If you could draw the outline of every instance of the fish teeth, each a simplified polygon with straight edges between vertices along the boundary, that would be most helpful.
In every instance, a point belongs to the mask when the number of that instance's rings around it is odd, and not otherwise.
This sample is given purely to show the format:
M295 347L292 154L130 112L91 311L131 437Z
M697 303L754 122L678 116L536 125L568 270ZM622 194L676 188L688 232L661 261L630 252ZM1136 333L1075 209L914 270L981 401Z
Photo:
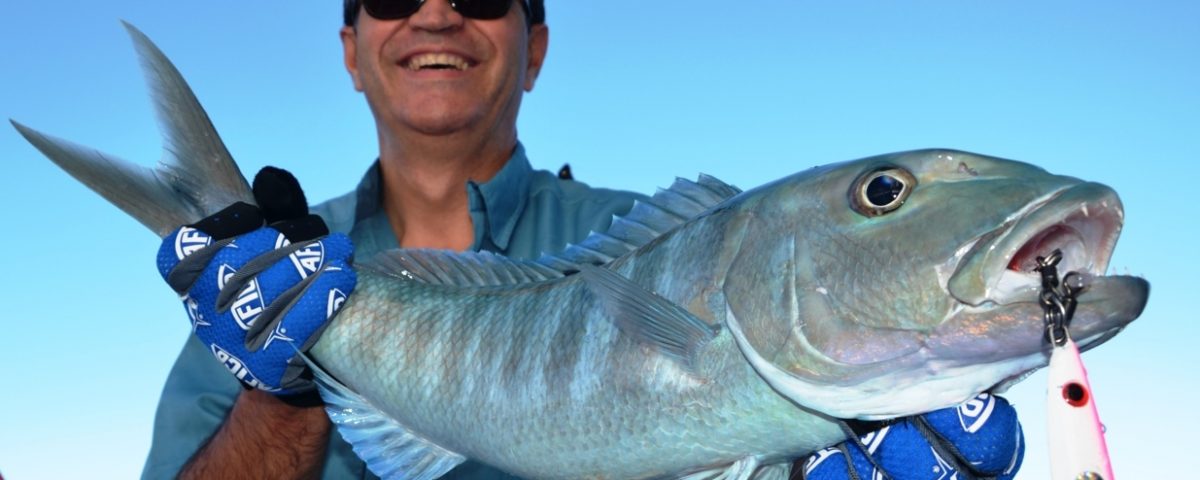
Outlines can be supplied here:
M460 56L449 53L427 53L413 56L407 62L406 67L410 70L415 71L432 66L447 66L464 72L470 65L466 59Z

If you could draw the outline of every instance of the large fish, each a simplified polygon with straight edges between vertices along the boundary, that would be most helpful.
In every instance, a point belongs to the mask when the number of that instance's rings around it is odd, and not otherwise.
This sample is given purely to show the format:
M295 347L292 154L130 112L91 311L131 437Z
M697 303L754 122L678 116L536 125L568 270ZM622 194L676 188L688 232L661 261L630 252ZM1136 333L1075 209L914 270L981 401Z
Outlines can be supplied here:
M396 250L359 265L360 286L309 353L324 370L320 378L332 419L374 471L388 478L436 478L468 457L523 477L543 478L785 478L791 460L845 439L841 419L887 419L947 407L1017 380L1048 362L1034 258L1057 248L1065 253L1059 270L1085 272L1086 280L1069 332L1086 349L1107 340L1142 313L1150 286L1140 278L1104 275L1124 216L1117 194L1104 186L1046 172L1028 164L949 150L921 150L816 167L745 192L708 177L677 183L637 206L607 232L533 263L486 254ZM131 27L167 138L159 169L136 166L15 124L25 137L65 170L162 236L238 200L253 201L245 181L180 74L146 38Z

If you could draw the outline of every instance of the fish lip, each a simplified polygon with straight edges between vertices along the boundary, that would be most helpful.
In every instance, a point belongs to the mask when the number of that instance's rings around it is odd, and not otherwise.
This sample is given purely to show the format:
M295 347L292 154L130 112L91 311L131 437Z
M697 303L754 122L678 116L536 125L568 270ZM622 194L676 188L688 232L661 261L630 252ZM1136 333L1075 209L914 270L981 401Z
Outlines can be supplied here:
M933 357L955 362L994 362L1017 356L1048 353L1050 346L1046 334L1044 311L1035 294L1030 301L1014 302L1008 305L989 304L979 307L963 307L937 328L924 342ZM1078 305L1068 327L1070 335L1083 351L1106 341L1140 316L1147 305L1150 291L1149 282L1140 277L1120 275L1089 278L1077 298Z
M1047 365L1053 346L1047 339L1041 305L1034 301L1000 307L993 305L965 308L936 330L926 341L927 353L943 368L960 368L985 365L977 390L999 393L1026 378L1029 373ZM1094 278L1078 296L1079 304L1068 330L1082 352L1106 342L1125 329L1144 312L1150 293L1150 283L1141 277L1116 275Z
M1085 352L1107 342L1125 329L1129 324L1121 324L1106 329L1092 335L1085 336L1077 341L1077 345L1081 353ZM998 382L986 391L996 394L1004 394L1008 389L1024 380L1034 373L1037 369L1022 370ZM1045 355L1047 362L1052 348L1049 343L1042 343L1040 352L1033 352L1033 354Z
M1063 250L1063 259L1057 267L1061 275L1074 271L1100 277L1106 271L1122 227L1124 213L1119 197L1108 187L1095 183L1083 183L1058 189L1033 201L1012 216L1001 226L978 237L962 248L970 250L959 258L946 289L958 301L974 306L990 303L1002 305L1035 300L1041 288L1040 278L1034 270L1037 256L1048 256L1055 248Z

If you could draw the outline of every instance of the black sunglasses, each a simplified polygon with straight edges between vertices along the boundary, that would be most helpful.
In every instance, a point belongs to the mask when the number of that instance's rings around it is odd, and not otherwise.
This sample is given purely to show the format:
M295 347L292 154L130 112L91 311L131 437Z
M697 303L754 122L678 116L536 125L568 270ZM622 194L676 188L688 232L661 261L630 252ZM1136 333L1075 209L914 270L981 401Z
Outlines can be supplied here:
M453 9L466 18L486 20L502 18L507 14L514 0L450 0L450 4ZM416 13L427 0L361 0L366 12L372 17L382 20L393 20L406 18ZM521 0L521 4L528 16L530 12L527 0Z

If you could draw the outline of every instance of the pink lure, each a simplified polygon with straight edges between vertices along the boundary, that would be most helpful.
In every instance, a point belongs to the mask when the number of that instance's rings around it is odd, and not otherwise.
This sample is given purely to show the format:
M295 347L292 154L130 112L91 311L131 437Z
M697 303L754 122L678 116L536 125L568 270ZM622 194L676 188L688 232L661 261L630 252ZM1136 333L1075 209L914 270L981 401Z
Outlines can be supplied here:
M1114 480L1104 435L1104 428L1099 418L1085 368L1081 360L1079 351L1074 341L1068 338L1064 345L1053 347L1049 365L1049 381L1047 399L1048 434L1050 445L1051 479L1056 480Z

